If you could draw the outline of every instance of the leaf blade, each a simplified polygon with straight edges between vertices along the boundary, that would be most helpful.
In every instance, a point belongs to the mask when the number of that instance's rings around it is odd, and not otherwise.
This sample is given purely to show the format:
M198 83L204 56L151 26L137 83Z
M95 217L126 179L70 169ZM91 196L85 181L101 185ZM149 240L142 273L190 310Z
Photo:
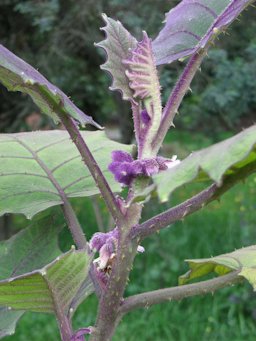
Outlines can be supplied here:
M87 276L90 264L90 257L83 251L76 251L72 250L57 258L51 263L41 269L5 280L0 281L0 304L7 307L10 309L36 312L55 313L57 309L60 309L67 314L69 305Z
M103 14L103 19L107 25L100 29L106 32L106 39L96 44L95 45L104 49L106 53L107 57L106 61L100 68L108 72L109 72L112 77L112 84L109 90L116 90L120 91L124 100L128 100L133 98L133 90L129 86L129 80L126 75L125 72L127 68L123 62L127 57L129 53L130 49L135 48L137 44L137 40L123 27L121 23L110 18Z
M220 33L222 31L248 6L255 1L253 0L201 0L197 1L191 0L184 0L166 14L166 24L153 42L153 48L156 60L158 65L170 63L181 58L186 57L195 53L200 49L205 47L209 41L213 39L215 35Z
M17 322L20 319L24 312L22 311L11 311L7 309L9 308L4 307L0 307L0 338L14 334Z
M39 219L28 227L15 235L8 240L0 242L0 279L4 279L10 277L23 274L25 272L29 272L41 267L50 262L60 254L61 252L58 246L58 242L57 237L62 227L57 225L54 218L54 214L43 219ZM16 311L10 310L6 307L0 307L0 338L14 333L16 325L21 316L23 315L24 311Z
M75 197L91 196L99 193L99 189L95 186L94 181L89 172L85 167L77 150L69 138L68 134L64 131L45 131L39 132L12 134L4 134L0 135L0 176L0 215L7 213L21 213L29 217L49 207L63 203L62 194L68 198ZM89 147L107 179L113 191L119 191L120 187L114 180L107 168L111 158L111 154L112 150L122 150L131 151L131 147L119 144L108 139L103 132L98 131L94 132L82 132L82 136L86 139Z
M215 257L203 259L191 259L185 260L189 265L190 269L187 273L179 277L179 286L187 283L193 279L199 278L208 274L214 272L219 275L224 275L232 271L239 271L238 275L248 280L256 291L256 278L255 274L256 258L256 246L252 245L241 249L236 250L230 253L220 255Z
M91 124L101 129L101 127L89 116L85 114L73 104L73 103L62 91L52 84L34 68L7 49L4 46L0 45L0 82L10 91L19 91L28 94L39 108L46 114L58 122L58 117L56 113L59 110L64 111L66 114L71 116L77 121L83 125L87 124Z
M256 159L256 154L255 150L256 142L256 127L255 125L232 137L195 153L190 155L179 164L165 172L162 172L153 177L154 181L156 184L159 197L162 201L167 201L170 194L176 189L183 185L196 180L199 181L207 181L211 180L220 185L224 176L238 175L247 166L254 163Z

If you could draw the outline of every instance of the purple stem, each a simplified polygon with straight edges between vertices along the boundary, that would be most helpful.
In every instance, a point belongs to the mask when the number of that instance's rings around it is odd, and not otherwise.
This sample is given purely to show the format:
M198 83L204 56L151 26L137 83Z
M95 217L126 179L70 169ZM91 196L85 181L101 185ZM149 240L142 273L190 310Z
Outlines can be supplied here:
M88 168L91 174L94 179L96 184L99 189L106 204L113 217L116 224L121 224L123 220L123 216L117 203L115 196L111 190L109 185L97 163L90 151L87 145L82 137L78 128L76 124L73 119L68 116L64 113L58 111L58 115L80 153L85 164Z
M132 113L133 115L134 129L136 141L139 141L140 135L140 118L141 106L138 104L137 104L132 101L131 102ZM140 147L138 143L138 148Z
M217 290L236 283L242 280L238 275L241 270L238 270L223 276L198 283L175 287L162 289L144 293L132 296L125 299L122 305L121 309L121 313L124 314L138 308L145 308L155 304L158 304L163 302L177 300L181 300L188 297L199 295L203 295L208 293L212 293Z
M152 149L157 153L160 148L162 144L169 127L173 124L173 120L178 110L183 98L187 92L194 77L196 72L200 66L204 57L207 53L207 47L191 56L186 66L171 93L169 97L166 105L164 109L161 123L155 138L152 144Z
M60 311L56 311L56 315L59 328L61 336L61 340L64 341L70 341L73 333L70 321L64 313L65 312Z
M62 208L63 212L74 241L78 249L87 249L88 252L89 250L87 245L87 241L80 224L74 211L71 205L67 199L63 203Z
M138 236L141 238L144 238L177 221L183 219L188 215L202 208L212 197L218 188L216 184L213 185L193 197L178 205L152 218L137 226L135 226L132 232L132 237L134 238Z
M256 173L256 160L246 166L236 174L230 175L223 179L221 187L218 187L215 183L206 189L191 198L180 204L150 219L139 225L135 226L131 232L132 238L144 238L158 231L179 220L183 219L187 216L200 209L212 201L217 199L237 183L243 180L251 174Z

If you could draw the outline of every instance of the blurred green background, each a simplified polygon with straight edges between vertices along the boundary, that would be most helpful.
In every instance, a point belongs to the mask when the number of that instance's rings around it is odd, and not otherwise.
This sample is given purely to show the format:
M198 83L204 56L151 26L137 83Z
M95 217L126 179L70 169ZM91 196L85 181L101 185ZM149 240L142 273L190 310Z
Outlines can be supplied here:
M118 93L111 93L108 89L110 78L98 68L103 60L103 53L92 45L103 39L102 33L99 29L102 25L101 12L120 20L140 40L142 28L153 38L160 28L165 13L179 1L87 0L36 0L30 1L0 0L0 42L30 63L68 94L80 108L95 118L100 124L105 125L110 135L127 144L134 140L131 116L128 104L121 101ZM191 152L226 138L255 122L256 102L256 11L250 7L228 31L228 35L222 35L202 65L202 72L197 75L192 85L193 92L188 94L175 121L176 129L170 130L166 138L162 153L167 156L177 154L181 159ZM255 244L256 175L252 175L245 183L238 185L216 202L156 235L148 238L143 244L147 252L137 257L127 290L127 295L177 284L177 278L187 270L184 259L205 257L231 251L242 246ZM206 340L231 341L255 340L256 328L256 299L249 284L225 289L214 294L156 306L149 309L142 309L127 315L118 328L114 341L138 340L145 341L155 340L186 341ZM15 93L9 93L0 85L0 132L12 132L54 128L54 124L47 117L41 116L32 102L25 96ZM56 322L51 316L26 313L19 323L16 334L5 339L11 341L42 340L59 340ZM99 229L107 229L111 224L106 208L99 198L71 200L88 237ZM143 220L187 198L201 190L197 185L191 185L178 190L167 204L160 206L156 199L146 205ZM94 324L96 309L96 299L92 295L81 305L74 318L75 328ZM21 216L5 216L0 221L0 239L6 239L29 223ZM177 62L160 69L164 102L184 63ZM72 243L68 230L64 229L60 237L61 248L65 251ZM57 207L54 211L60 224L64 221Z

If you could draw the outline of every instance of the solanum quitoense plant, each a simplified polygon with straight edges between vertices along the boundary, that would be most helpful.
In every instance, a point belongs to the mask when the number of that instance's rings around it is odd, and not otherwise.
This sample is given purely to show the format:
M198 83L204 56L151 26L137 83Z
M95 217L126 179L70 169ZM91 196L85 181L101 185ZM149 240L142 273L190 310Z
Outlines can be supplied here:
M165 158L159 155L160 148L194 76L214 39L253 1L245 0L225 0L205 1L184 0L167 14L165 25L153 42L146 32L142 33L141 41L137 41L120 23L104 15L106 39L96 45L106 50L107 59L101 68L111 73L113 80L111 90L120 90L123 99L130 102L137 147L137 156L131 154L131 147L118 144L107 139L102 132L81 132L78 126L89 123L101 129L92 119L79 110L63 92L51 84L37 71L0 45L0 81L11 91L19 91L29 94L43 112L62 122L67 131L55 131L0 135L0 213L24 213L28 218L51 206L60 205L76 245L63 255L56 245L56 239L60 229L53 225L43 228L36 224L0 245L0 336L7 335L14 331L15 324L25 311L54 313L57 318L62 341L81 341L88 335L91 341L110 341L123 315L134 309L167 301L211 292L245 278L255 286L254 267L256 263L255 245L228 254L209 259L189 261L191 270L180 278L180 283L185 285L124 297L124 292L136 253L145 251L141 245L143 239L198 210L211 201L218 198L240 180L244 179L256 170L256 127L253 126L228 140L193 154L181 162L175 155ZM96 195L100 192L115 223L108 233L98 232L88 242L68 198ZM171 191L195 179L211 180L212 184L190 199L146 221L140 222L144 202L149 199L152 192L157 191L161 201L167 200ZM185 67L164 107L161 98L161 89L157 66L178 60L189 58ZM73 332L71 321L74 311L89 292L95 292L99 301L95 324ZM200 277L210 271L214 271L223 276L210 280L193 284L185 284L192 278ZM127 195L117 196L120 186L128 188ZM14 252L16 261L10 261L9 255Z

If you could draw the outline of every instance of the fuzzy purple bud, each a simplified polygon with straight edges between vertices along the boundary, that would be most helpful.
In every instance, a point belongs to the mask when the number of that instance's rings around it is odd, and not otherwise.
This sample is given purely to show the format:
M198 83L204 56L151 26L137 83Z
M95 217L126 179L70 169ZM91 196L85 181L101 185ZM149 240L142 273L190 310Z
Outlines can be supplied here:
M128 153L120 151L113 151L112 154L112 161L109 166L108 169L114 174L116 181L120 183L125 186L129 186L132 182L137 176L151 176L156 174L160 171L162 171L172 167L176 165L180 162L177 158L177 156L174 156L170 159L165 158L158 156L156 158L148 159L133 160L132 156Z
M127 152L121 151L113 151L111 155L112 157L112 161L115 162L127 162L129 163L133 161L132 155Z
M109 166L108 168L114 175L116 181L126 186L129 186L132 181L134 177L132 173L131 164L132 163L124 162L112 162Z
M94 234L90 241L90 248L93 250L99 251L101 248L106 242L109 237L104 233L98 232Z
M155 160L157 159L145 159L141 161L143 165L143 174L147 176L151 176L158 173L159 171L159 166L157 161Z
M141 121L145 124L147 125L150 121L151 119L146 109L145 109L141 111Z

